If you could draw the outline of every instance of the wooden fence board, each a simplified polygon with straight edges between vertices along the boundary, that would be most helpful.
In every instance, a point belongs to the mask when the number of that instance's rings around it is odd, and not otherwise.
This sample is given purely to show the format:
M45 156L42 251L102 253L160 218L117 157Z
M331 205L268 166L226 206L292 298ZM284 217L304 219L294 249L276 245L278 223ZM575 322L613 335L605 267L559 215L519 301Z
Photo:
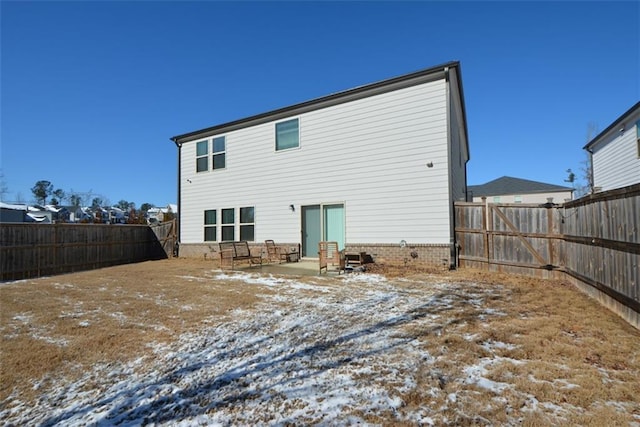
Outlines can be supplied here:
M172 255L175 242L175 221L159 225L156 229L143 225L64 224L40 224L8 223L0 224L0 280L14 280L104 267L113 265L165 258Z

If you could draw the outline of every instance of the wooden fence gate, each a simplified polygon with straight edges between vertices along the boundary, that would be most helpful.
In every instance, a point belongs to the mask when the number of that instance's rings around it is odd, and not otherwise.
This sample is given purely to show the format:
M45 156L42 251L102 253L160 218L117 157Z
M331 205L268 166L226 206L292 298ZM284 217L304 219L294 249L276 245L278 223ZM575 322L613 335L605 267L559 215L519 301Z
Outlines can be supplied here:
M543 277L552 277L551 272L560 265L558 245L562 237L558 228L558 213L550 206L515 204L510 205L500 204L456 203L456 234L459 247L459 263L461 267L487 268L493 270L537 275Z

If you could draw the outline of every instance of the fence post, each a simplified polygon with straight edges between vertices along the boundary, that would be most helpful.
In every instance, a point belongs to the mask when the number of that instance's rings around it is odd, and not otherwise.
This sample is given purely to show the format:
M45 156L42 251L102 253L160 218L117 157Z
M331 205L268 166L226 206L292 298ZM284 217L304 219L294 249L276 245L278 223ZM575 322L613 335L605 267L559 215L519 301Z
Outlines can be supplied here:
M489 247L490 243L489 228L490 230L489 224L490 220L489 215L490 215L488 203L487 198L484 196L482 197L483 207L482 211L483 215L482 222L482 226L484 234L485 245L485 257L487 261L486 268L488 270L490 270L491 252Z

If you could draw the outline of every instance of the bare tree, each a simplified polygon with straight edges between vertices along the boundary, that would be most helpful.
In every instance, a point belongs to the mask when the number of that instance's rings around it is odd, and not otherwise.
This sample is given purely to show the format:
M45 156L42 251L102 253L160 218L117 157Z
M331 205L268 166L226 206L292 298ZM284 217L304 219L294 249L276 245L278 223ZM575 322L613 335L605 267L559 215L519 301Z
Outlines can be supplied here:
M52 205L57 205L61 203L66 197L66 196L65 192L61 189L57 189L52 193L54 197L52 197L51 202Z
M5 194L8 193L8 187L5 178L4 172L1 168L0 171L0 201L6 200L5 199Z
M588 194L593 193L594 189L593 167L592 162L592 155L589 151L584 154L586 155L585 159L581 163L581 169L583 181L583 184L580 188L580 196ZM587 126L586 139L587 144L599 133L597 124L594 122L589 122Z

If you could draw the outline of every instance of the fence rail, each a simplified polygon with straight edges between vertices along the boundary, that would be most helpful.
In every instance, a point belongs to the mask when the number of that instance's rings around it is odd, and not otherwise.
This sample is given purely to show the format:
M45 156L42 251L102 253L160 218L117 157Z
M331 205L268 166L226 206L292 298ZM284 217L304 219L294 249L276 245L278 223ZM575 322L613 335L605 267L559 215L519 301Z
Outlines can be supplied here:
M65 224L0 223L0 281L15 280L105 267L115 265L170 257L173 252L173 246L175 242L175 220L152 227L141 225Z
M582 289L598 299L640 329L640 233L639 229L640 209L640 184L613 191L600 193L560 205L547 204L541 205L473 203L456 202L456 235L459 246L459 267L470 267L532 275L549 278L569 278Z

